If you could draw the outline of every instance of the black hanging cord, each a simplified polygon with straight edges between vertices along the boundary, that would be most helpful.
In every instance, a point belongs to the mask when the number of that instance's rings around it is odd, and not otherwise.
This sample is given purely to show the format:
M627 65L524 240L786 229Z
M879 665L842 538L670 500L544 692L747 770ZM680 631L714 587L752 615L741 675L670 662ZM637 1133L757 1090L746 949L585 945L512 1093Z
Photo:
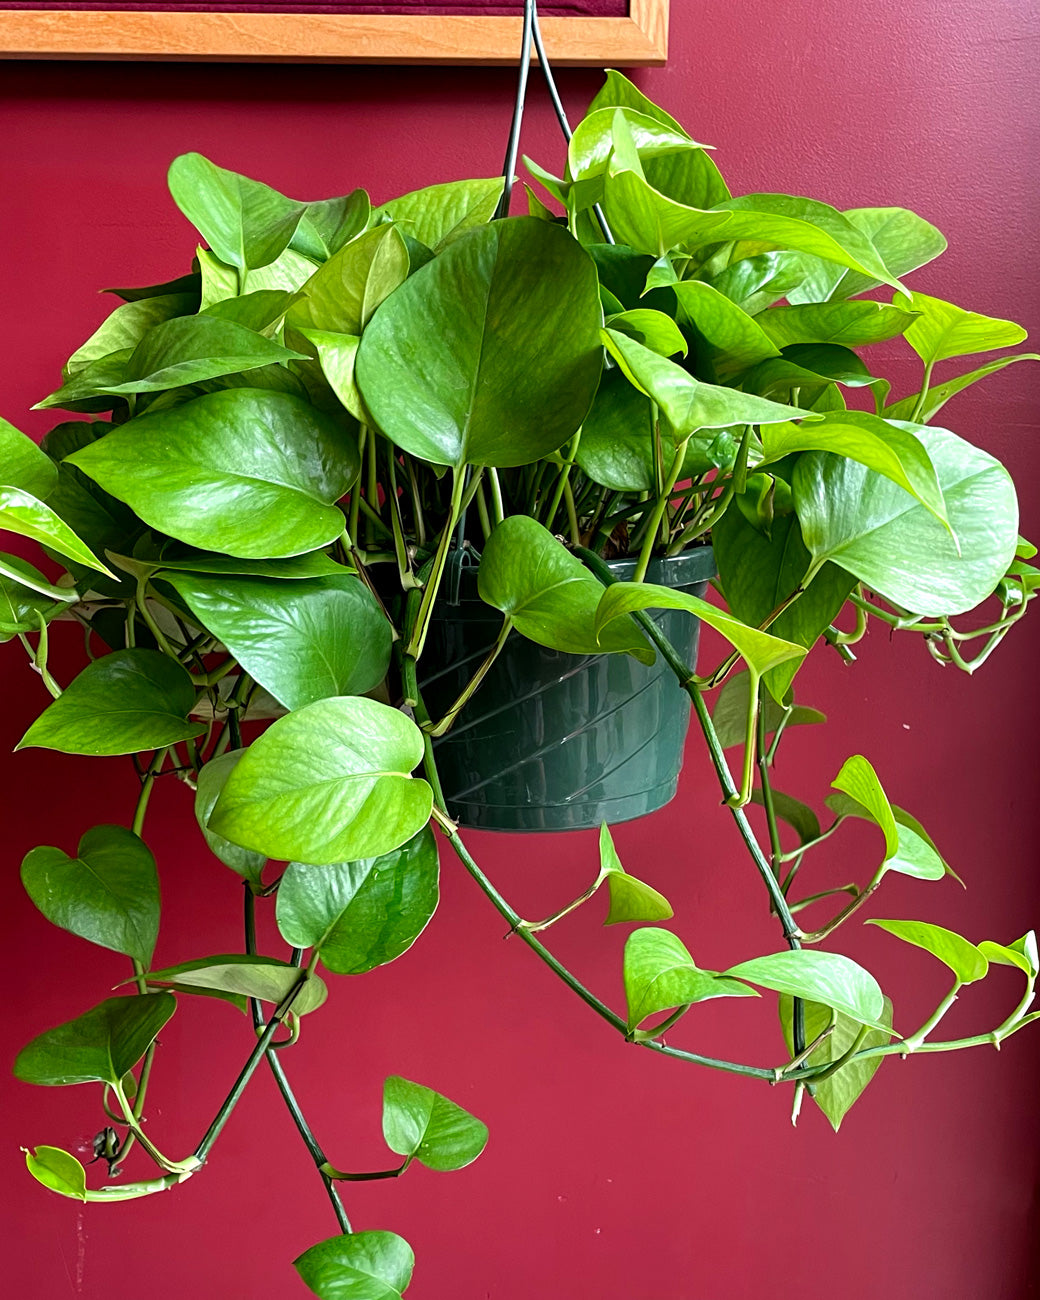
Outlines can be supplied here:
M508 215L519 146L519 141L526 95L531 53L532 36L535 19L535 0L525 0L519 70L517 90L503 170L504 183L503 192L494 214L495 220Z
M524 19L517 94L504 166L504 191L494 215L496 219L508 215L525 101L532 39L552 105L565 140L569 144L573 133L556 84L542 38L536 0L525 0ZM607 243L614 245L615 241L602 208L598 204L593 206L593 213Z

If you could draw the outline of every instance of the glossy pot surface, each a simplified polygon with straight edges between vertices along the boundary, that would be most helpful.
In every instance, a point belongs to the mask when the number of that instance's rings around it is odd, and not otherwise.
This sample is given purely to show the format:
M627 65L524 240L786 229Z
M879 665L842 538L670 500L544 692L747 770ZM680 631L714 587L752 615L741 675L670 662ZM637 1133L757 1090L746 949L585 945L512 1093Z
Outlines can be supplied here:
M577 656L540 647L514 632L483 683L466 705L451 731L435 743L436 759L450 814L463 826L500 831L560 831L612 824L643 816L664 806L675 795L691 704L660 655L650 668L623 654ZM422 692L432 716L440 716L449 708L492 646L501 626L501 615L479 600L475 570L464 570L457 606L440 601L432 619L422 666ZM700 547L675 557L652 561L646 580L702 596L715 569L711 548ZM684 611L658 611L654 619L687 662L695 664L700 622ZM622 581L635 571L634 560L611 561L610 567Z

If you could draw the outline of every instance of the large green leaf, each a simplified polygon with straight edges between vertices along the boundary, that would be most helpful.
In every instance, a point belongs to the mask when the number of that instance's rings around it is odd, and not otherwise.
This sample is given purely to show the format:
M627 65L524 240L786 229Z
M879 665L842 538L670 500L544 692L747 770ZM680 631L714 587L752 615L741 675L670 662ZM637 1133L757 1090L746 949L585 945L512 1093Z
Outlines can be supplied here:
M801 417L816 418L810 413L731 388L699 382L681 366L612 329L604 329L603 338L610 353L632 383L656 403L667 420L676 442L699 429L717 429L733 425L778 423Z
M672 356L680 352L685 357L688 350L685 338L673 319L664 312L649 308L636 308L613 314L607 318L607 325L616 331L623 333L662 356Z
M112 576L110 572L68 525L51 507L23 489L0 486L0 531L9 531L26 537L90 569Z
M798 255L785 252L771 252L738 259L711 277L710 283L748 314L754 316L794 291L804 276Z
M670 128L681 136L686 134L680 123L663 109L652 101L622 74L612 69L605 71L605 82L590 104L588 110L590 114L604 108L619 107L631 109L652 119Z
M46 498L57 482L57 470L50 458L38 447L34 441L7 421L0 417L0 479L6 485L21 489L38 498Z
M843 215L869 238L892 275L903 276L934 259L947 248L946 240L935 227L909 210L891 207L847 210ZM878 285L878 280L813 258L803 257L805 277L801 284L787 294L790 303L823 302L834 299L847 299Z
M270 957L238 954L224 954L192 960L146 974L148 984L168 984L184 992L209 992L226 993L279 1004L286 998L301 978L302 972L298 967ZM312 973L306 979L291 1005L292 1014L304 1015L320 1007L326 1001L328 989L323 980Z
M778 992L822 1003L860 1023L883 1029L884 997L874 977L855 962L841 954L816 950L803 949L769 954L739 964L722 973L728 977L744 980Z
M304 1283L322 1300L399 1300L410 1281L414 1265L414 1254L405 1239L389 1231L361 1231L328 1239L308 1249L293 1262Z
M151 327L174 317L192 314L198 307L198 294L189 292L157 295L126 303L116 308L66 362L63 373L65 380L73 377L87 365L115 352L135 348Z
M365 403L382 431L402 449L437 464L457 466L467 463L510 466L528 463L556 449L579 427L593 400L603 362L598 330L602 318L595 268L588 256L563 228L528 217L498 221L466 236L414 274L377 310L362 338L356 357L356 377Z
M528 516L511 515L496 526L486 544L478 571L478 590L483 601L500 610L523 636L544 646L574 654L629 652L642 662L652 664L656 655L641 632L628 620L604 631L602 639L597 636L596 614L603 588L597 578L540 524Z
M328 969L339 974L360 974L393 961L411 947L432 916L438 902L438 856L436 842L428 826L403 845L379 857L320 866L291 862L282 877L277 898L277 922L283 938L294 946L314 949Z
M620 171L604 178L604 207L616 239L637 250L659 257L678 246L694 248L730 240L745 241L758 246L755 251L763 251L762 246L810 253L900 288L899 282L890 276L870 239L832 207L812 200L784 195L758 194L726 200L709 210L688 207L665 196L632 171Z
M289 244L304 213L305 205L289 199L268 186L219 167L198 153L187 153L173 160L168 177L170 191L178 207L202 235L219 258L240 270L264 266L274 261Z
M381 225L348 243L318 269L306 284L303 297L292 306L287 322L297 329L312 329L360 335L377 307L407 278L409 267L408 253L399 231L393 225Z
M865 1059L852 1059L832 1076L814 1085L811 1096L837 1132L845 1115L869 1084L884 1058L879 1055ZM818 1067L832 1064L848 1051L858 1039L863 1027L856 1021L820 1003L803 1002L805 1039L811 1043L834 1022L830 1034L807 1058L807 1065ZM783 1033L789 1052L794 1053L793 1018L793 998L782 994L779 1000L779 1011ZM859 1042L859 1051L890 1043L891 1032L870 1028ZM883 1024L892 1026L892 1004L886 997L881 1018Z
M137 1062L176 1010L176 998L166 991L152 994L110 998L79 1017L38 1036L19 1052L14 1065L15 1077L30 1083L51 1086L96 1082L118 1085Z
M667 920L673 916L673 910L667 899L658 891L625 871L612 839L608 826L604 823L600 829L599 843L600 861L600 880L606 880L610 903L605 925L620 923Z
M206 726L186 720L196 698L189 673L173 660L155 650L136 648L116 651L90 662L29 728L16 748L37 747L85 755L119 755L154 750L200 735Z
M775 307L763 312L755 319L769 339L779 348L803 344L838 344L848 347L871 345L901 335L916 318L914 312L871 301L839 301Z
M905 332L906 340L926 365L951 358L990 351L1018 344L1027 337L1027 331L1016 323L971 312L937 298L914 292L908 296L902 293L896 295L895 304L922 314Z
M433 801L429 784L410 775L423 758L423 738L414 723L401 712L362 696L321 700L274 722L249 748L229 776L209 821L212 830L237 843L277 859L326 864L383 855L411 839L428 821Z
M432 1170L451 1171L465 1167L480 1155L489 1139L487 1126L463 1108L431 1089L398 1076L389 1076L384 1083L382 1128L387 1146L397 1154L413 1158Z
M179 572L164 575L206 629L220 640L245 671L290 710L330 696L364 694L383 681L389 662L393 631L377 600L359 578L353 575L287 582L257 578L222 578Z
M621 129L627 137L626 144L635 151L640 161L657 156L704 148L694 142L682 128L668 125L655 116L649 116L631 107L611 106L591 110L575 129L568 146L568 175L575 182L602 175L617 146L618 118L623 124ZM590 206L593 200L589 198L582 206Z
M654 584L616 583L603 590L595 622L597 630L604 629L612 620L637 611L654 608L683 610L697 617L720 633L745 660L751 670L759 676L787 660L799 660L805 656L805 649L749 626L725 611L695 596Z
M194 546L247 558L279 557L302 553L328 544L342 533L344 518L334 503L347 491L360 469L355 443L338 424L303 401L287 394L261 390L233 389L205 395L170 410L138 417L68 458L114 495L129 504L145 522Z
M503 178L499 176L486 179L470 179L433 185L390 200L373 210L371 223L376 226L388 218L401 227L403 232L437 252L471 229L485 224L492 218L502 192Z
M168 320L152 327L123 364L110 370L87 364L60 389L38 404L36 408L67 407L101 395L122 395L159 392L293 360L307 359L302 353L292 351L242 325L205 314Z
M825 451L854 460L891 480L920 502L943 524L946 520L946 504L930 456L918 437L903 425L897 425L863 411L835 411L810 424L788 424L774 425L762 430L762 446L767 461L781 460L797 451Z
M943 927L922 921L894 920L872 918L866 923L879 927L905 942L921 948L930 953L950 968L959 983L968 984L984 978L988 970L988 960L979 948L958 934Z
M42 846L32 850L24 857L20 871L23 885L36 907L54 924L93 943L130 956L146 967L151 961L158 932L160 912L159 885L154 857L140 838L130 830L115 824L93 827L81 839L74 859L58 847Z
M935 468L953 536L929 512L892 481L855 462L829 453L802 454L795 467L792 486L805 544L817 562L833 560L890 601L917 614L939 616L961 613L976 606L994 590L1013 558L1017 539L1018 513L1014 487L1006 469L991 456L944 429L901 424L921 441Z
M917 419L926 424L953 396L980 381L1014 363L1025 360L1040 361L1040 353L1024 353L1002 357L972 371L930 387ZM919 394L914 394L884 409L884 415L888 420L911 420L918 406Z
M672 932L652 927L635 930L627 940L624 951L623 974L628 1013L628 1026L633 1032L642 1021L654 1013L717 997L736 996L754 996L754 992L744 984L698 968L682 942Z
M291 247L320 262L327 260L349 241L362 233L371 220L371 202L366 190L356 189L347 195L330 199L306 202L304 214L291 242Z
M711 717L719 742L725 748L744 743L746 736L746 720L748 715L750 682L749 674L743 670L732 674L727 678L713 704ZM786 715L785 727L818 724L826 721L825 715L812 708L792 704L789 714L781 704L766 695L761 702L762 718L766 735L772 734Z
M209 760L198 773L194 808L196 819L210 849L217 858L253 885L259 885L267 856L241 847L215 833L208 824L215 805L231 772L246 751L240 749L228 751Z

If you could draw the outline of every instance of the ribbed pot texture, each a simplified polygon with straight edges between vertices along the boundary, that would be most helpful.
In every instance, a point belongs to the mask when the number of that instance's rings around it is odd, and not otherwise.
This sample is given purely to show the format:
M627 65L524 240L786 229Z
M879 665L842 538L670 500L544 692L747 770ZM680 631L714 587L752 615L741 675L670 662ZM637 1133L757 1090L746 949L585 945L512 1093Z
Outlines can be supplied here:
M542 648L514 632L479 689L466 705L451 731L436 742L435 755L450 814L463 826L498 831L563 831L631 820L660 809L675 796L690 712L689 700L660 656L650 668L623 654L577 656ZM479 600L475 570L463 570L458 604L437 603L422 661L422 694L434 718L450 707L495 641L502 616ZM675 557L653 560L645 580L701 596L715 571L711 549L701 546ZM654 619L687 662L695 664L700 622L683 611L660 611ZM622 581L634 572L634 560L617 560L609 566Z

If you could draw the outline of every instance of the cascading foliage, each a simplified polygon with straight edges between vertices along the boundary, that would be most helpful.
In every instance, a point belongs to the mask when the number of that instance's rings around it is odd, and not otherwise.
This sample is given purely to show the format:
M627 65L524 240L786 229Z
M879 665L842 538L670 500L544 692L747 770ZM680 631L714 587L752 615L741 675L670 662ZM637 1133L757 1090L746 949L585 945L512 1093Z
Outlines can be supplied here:
M338 199L299 202L191 153L173 161L169 189L203 239L189 273L162 285L114 291L123 301L65 364L60 388L38 405L73 413L36 444L0 421L0 526L42 547L47 572L17 555L0 555L0 635L20 642L53 698L19 744L84 755L130 755L138 795L126 825L85 827L78 846L38 846L21 865L26 891L52 923L131 959L130 988L42 1033L19 1053L15 1074L38 1085L99 1085L103 1185L89 1188L81 1162L55 1146L26 1153L30 1173L58 1194L96 1202L151 1195L200 1172L252 1072L266 1061L328 1192L341 1231L295 1261L302 1279L319 1297L400 1296L412 1276L412 1250L392 1231L351 1231L340 1184L401 1175L414 1161L445 1171L475 1160L488 1136L483 1123L429 1087L395 1076L385 1082L382 1131L399 1163L371 1173L331 1165L292 1093L283 1047L330 993L322 973L359 975L395 959L419 937L438 904L438 837L444 837L521 940L623 1037L664 1055L793 1088L795 1114L807 1091L836 1128L886 1056L998 1043L1028 1023L1038 967L1036 937L976 943L924 920L871 920L893 938L924 948L948 968L951 987L922 1026L905 1025L867 969L820 944L874 896L890 871L937 883L953 873L930 833L892 800L867 757L853 752L833 779L827 826L808 802L773 787L772 764L786 728L824 721L792 695L797 670L817 644L849 660L870 619L919 635L935 659L974 671L1023 614L1037 584L1008 472L990 455L933 420L961 390L1034 354L1012 353L1024 330L911 290L903 279L946 248L934 226L902 208L837 209L780 193L733 196L707 149L620 75L612 72L571 139L562 177L528 163L547 200L528 190L529 215L494 220L501 178L437 184L374 207L362 188ZM433 751L512 634L570 653L662 654L691 698L727 805L779 922L784 947L705 971L668 927L672 904L623 868L605 826L591 888L538 923L520 917L473 860L444 805ZM212 855L242 879L246 903L243 949L153 968L160 916L158 870L145 829L150 793L165 775L180 780ZM172 1159L145 1118L158 1032L191 994L215 996L250 1014L241 1074L194 1151ZM504 617L496 644L445 718L430 718L416 681L430 615L461 564L480 557L480 596ZM624 948L625 1011L616 1012L554 959L538 937L605 886L610 923L636 924ZM695 1003L776 993L781 1029L752 1066L697 1054ZM1025 992L1002 1024L956 1041L935 1038L952 999L996 964L1018 969ZM711 541L720 597L711 603L642 581L652 558ZM721 633L732 653L705 673L681 662L646 611L679 607ZM866 884L837 884L819 847L850 823L865 823L883 856ZM919 391L895 397L859 350L901 336L923 364ZM86 663L62 684L47 665L53 623L83 628ZM254 909L273 905L285 951L257 952ZM159 1171L146 1181L117 1181L135 1142ZM634 581L614 584L603 559L635 556Z

